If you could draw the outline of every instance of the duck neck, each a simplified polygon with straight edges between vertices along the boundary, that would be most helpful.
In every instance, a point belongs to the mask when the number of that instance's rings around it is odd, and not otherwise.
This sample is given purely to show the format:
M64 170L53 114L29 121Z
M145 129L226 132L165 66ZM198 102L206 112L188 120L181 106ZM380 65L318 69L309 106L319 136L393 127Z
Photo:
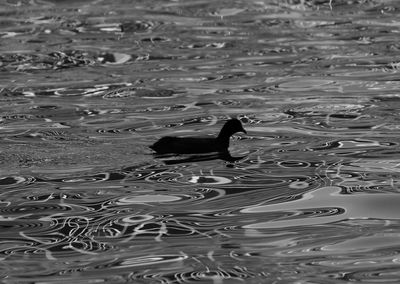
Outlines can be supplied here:
M217 139L221 145L223 145L224 148L228 148L229 147L229 143L231 134L225 127L223 127L220 132L217 138Z

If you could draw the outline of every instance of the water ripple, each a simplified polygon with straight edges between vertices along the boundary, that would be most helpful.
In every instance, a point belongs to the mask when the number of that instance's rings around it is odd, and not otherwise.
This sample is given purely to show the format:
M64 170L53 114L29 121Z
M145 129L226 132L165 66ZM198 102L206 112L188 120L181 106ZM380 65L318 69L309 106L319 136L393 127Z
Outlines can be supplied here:
M399 147L399 22L397 16L400 6L396 1L328 1L236 1L227 5L222 1L68 1L8 0L0 10L0 103L0 270L6 283L86 283L90 282L181 283L197 282L212 283L332 283L364 281L398 282L396 249L400 226L398 205L400 152ZM231 159L218 155L173 155L166 157L155 156L148 147L162 136L216 136L226 120L239 118L247 131L246 135L233 135L230 144Z

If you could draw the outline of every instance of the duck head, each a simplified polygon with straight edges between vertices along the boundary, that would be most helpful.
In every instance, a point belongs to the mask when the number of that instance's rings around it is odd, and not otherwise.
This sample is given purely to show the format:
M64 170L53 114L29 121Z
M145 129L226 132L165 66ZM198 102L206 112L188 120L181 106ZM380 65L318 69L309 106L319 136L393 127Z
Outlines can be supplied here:
M239 119L232 119L228 121L227 121L222 128L218 136L219 139L224 139L228 138L235 133L240 132L247 134L246 130L243 127Z

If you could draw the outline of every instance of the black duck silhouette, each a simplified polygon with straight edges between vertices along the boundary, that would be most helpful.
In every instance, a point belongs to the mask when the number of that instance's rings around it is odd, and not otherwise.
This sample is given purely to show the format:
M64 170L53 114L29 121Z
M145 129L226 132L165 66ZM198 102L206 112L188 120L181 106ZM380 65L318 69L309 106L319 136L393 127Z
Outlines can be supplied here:
M158 154L191 154L210 153L215 152L227 154L228 153L229 142L230 138L234 133L239 132L247 133L238 119L231 119L225 123L217 137L173 137L169 136L163 137L149 147L152 149Z

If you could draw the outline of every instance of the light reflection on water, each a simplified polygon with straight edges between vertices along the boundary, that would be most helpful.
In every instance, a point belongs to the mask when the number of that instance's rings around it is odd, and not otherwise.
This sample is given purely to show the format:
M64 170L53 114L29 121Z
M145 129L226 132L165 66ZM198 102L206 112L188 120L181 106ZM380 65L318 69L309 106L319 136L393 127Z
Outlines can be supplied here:
M106 282L163 283L350 283L360 281L399 282L399 259L397 252L399 231L398 182L400 160L398 139L400 98L398 92L399 43L398 2L389 0L345 1L311 1L165 1L9 1L0 5L0 110L0 277L4 283L71 283ZM233 117L240 118L248 134L233 136L230 151L237 160L225 160L220 155L156 157L147 146L163 135L215 135L226 120Z

